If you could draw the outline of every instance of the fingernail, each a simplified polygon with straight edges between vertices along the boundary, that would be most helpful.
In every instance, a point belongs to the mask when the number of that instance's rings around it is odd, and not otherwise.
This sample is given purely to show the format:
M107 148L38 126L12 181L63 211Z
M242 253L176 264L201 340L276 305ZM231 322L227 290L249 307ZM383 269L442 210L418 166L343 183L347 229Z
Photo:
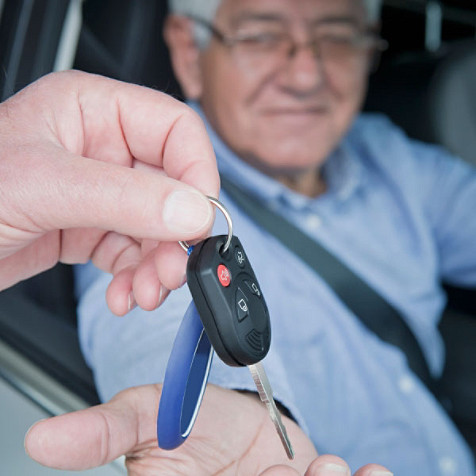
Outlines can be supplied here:
M180 190L173 192L166 200L163 211L163 219L164 223L170 231L181 233L193 233L203 229L205 225L209 223L212 212L212 207L206 197L197 192Z
M162 302L164 296L165 290L164 286L161 285L160 287L158 299L157 303L157 307L159 307Z
M136 307L136 302L134 296L133 291L131 291L128 296L128 311L130 311L134 308Z
M338 464L332 463L328 463L321 466L319 466L319 476L349 476L351 475L350 470L347 466L343 466Z
M158 307L162 304L166 294L167 288L165 288L162 284L160 287L158 299L156 308L157 307Z
M369 476L394 476L392 472L384 470L375 470L371 471Z

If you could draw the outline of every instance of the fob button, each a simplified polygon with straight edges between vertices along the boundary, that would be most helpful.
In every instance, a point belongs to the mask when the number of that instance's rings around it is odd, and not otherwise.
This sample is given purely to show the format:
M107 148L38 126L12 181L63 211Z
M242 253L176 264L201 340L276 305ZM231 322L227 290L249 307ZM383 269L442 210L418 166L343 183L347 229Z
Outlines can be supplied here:
M253 294L259 297L261 297L261 292L257 284L253 281L245 280L245 283L250 290Z
M236 294L236 305L238 320L240 322L246 318L249 314L249 309L247 300L246 296L243 291L239 288L238 287Z
M245 255L243 251L240 247L236 247L234 253L235 259L239 266L242 268L246 265L246 260Z
M231 281L231 276L230 272L226 266L222 264L220 264L217 269L217 276L221 285L224 287L228 287L230 285Z
M263 337L261 333L254 329L246 335L246 339L248 343L254 350L258 352L262 352L264 350L263 341Z

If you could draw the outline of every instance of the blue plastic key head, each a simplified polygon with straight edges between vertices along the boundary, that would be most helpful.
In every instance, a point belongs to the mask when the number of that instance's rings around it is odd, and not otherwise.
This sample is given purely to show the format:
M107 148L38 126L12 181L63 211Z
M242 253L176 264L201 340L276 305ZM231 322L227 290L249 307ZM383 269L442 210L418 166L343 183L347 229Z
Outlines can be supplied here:
M213 350L205 332L196 308L192 300L185 314L177 334L170 357L168 362L162 390L157 421L157 435L159 447L163 449L170 450L178 447L186 440L192 428L202 401L207 382L213 355Z

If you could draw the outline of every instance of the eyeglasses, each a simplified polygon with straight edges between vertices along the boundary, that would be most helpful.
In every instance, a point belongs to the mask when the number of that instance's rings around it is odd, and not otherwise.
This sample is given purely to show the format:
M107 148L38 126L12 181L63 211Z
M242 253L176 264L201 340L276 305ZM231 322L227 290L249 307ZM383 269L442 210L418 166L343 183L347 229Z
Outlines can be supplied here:
M234 35L227 35L205 20L194 16L188 16L191 20L208 30L213 36L217 40L225 46L233 50L239 60L246 62L248 66L268 70L277 69L284 66L286 62L295 57L298 51L302 49L309 49L314 57L320 59L324 65L340 65L344 67L350 67L361 59L370 58L371 52L376 56L388 48L388 43L370 29L362 30L352 27L338 33L320 33L317 26L312 35L311 40L305 43L299 43L287 32L274 29L253 33L241 33Z

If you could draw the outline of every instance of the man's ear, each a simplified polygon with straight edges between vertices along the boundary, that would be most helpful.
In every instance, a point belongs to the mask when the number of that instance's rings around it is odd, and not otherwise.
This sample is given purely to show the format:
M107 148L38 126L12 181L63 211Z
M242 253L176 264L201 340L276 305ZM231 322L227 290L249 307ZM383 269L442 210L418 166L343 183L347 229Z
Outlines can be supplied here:
M183 16L171 14L167 18L164 27L164 37L169 49L174 72L179 83L186 98L194 100L199 99L202 93L202 78L199 58L200 52L194 40L193 29L193 24L191 20Z

